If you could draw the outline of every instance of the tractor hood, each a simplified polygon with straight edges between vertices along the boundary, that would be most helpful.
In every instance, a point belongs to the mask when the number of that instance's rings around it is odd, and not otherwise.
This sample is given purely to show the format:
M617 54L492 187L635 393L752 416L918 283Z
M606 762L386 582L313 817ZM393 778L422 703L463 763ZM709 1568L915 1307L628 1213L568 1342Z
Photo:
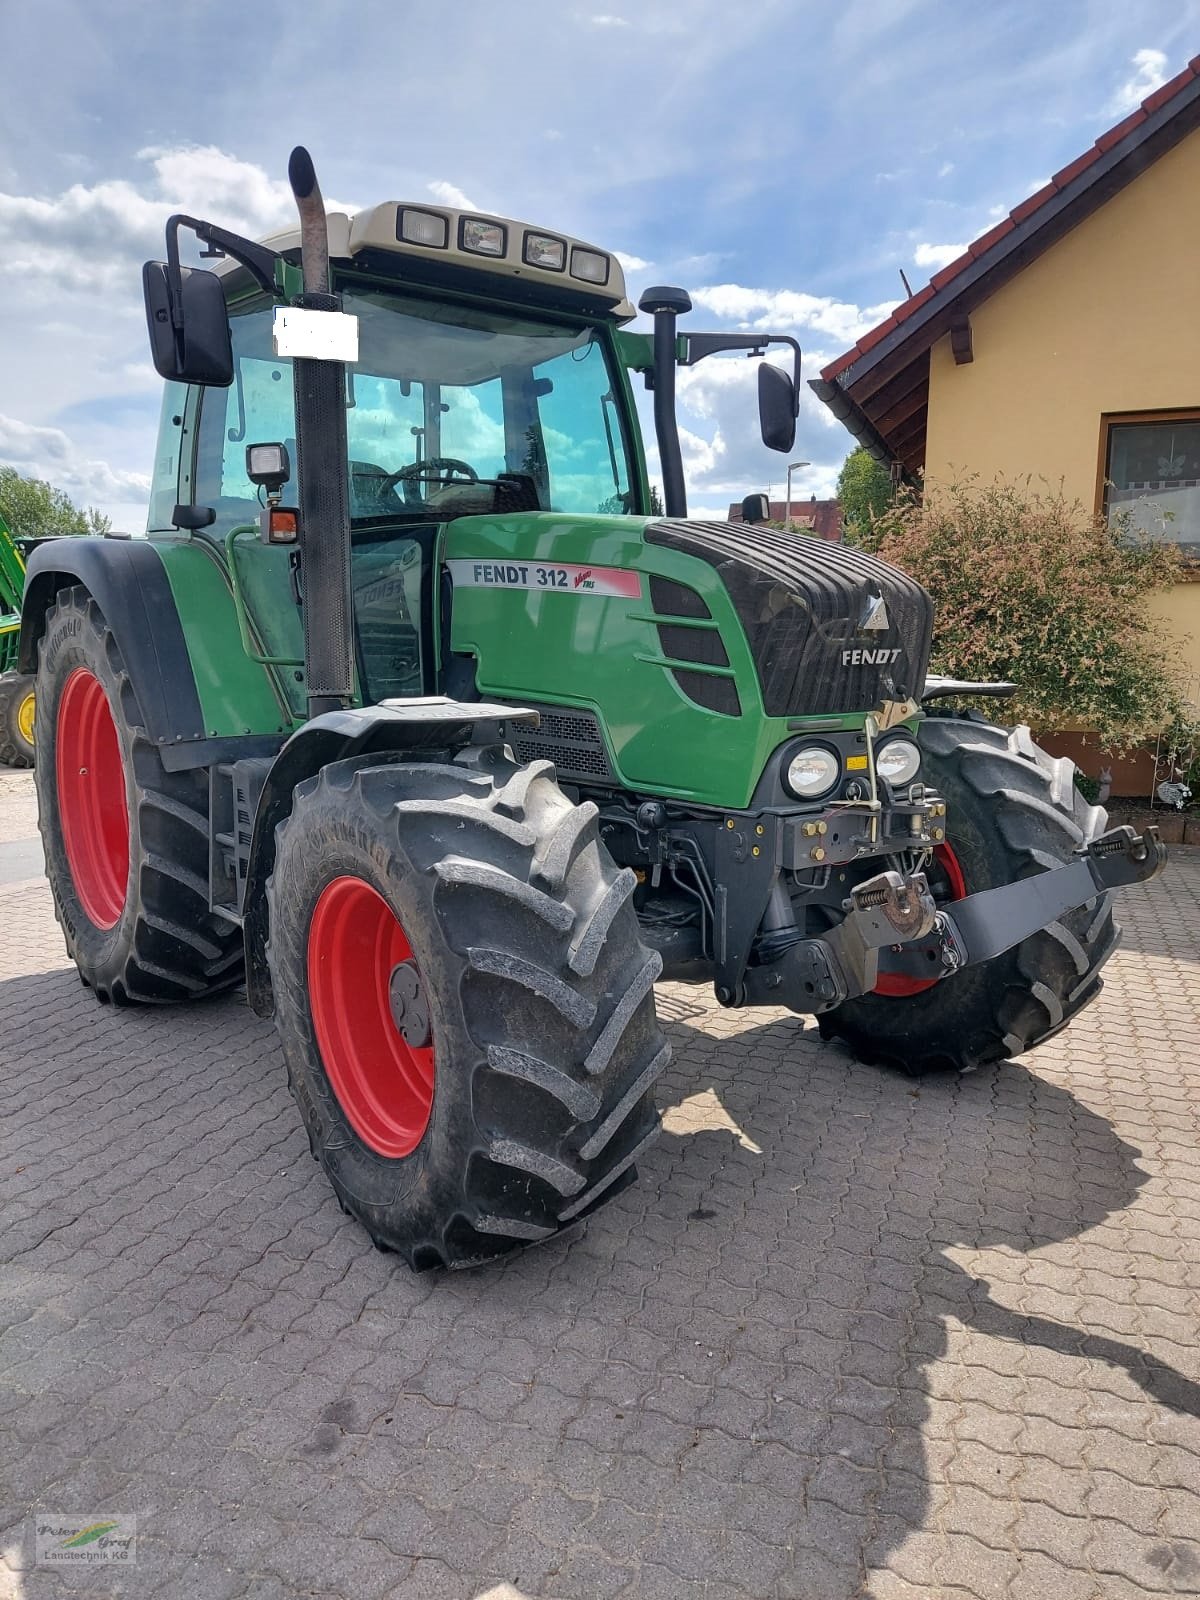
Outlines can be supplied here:
M735 608L753 654L766 713L771 717L850 714L869 711L885 702L919 699L928 667L933 619L931 597L914 579L880 560L853 547L744 524L679 520L654 522L645 527L644 541L698 557L715 568Z

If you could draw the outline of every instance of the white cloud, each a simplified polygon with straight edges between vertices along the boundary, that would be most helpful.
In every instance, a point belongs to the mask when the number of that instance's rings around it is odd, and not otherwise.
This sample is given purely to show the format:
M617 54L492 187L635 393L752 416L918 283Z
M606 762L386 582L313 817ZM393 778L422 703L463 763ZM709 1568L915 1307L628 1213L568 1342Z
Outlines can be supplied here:
M65 491L76 501L102 504L144 500L149 492L150 480L147 474L113 469L107 462L83 457L67 434L60 429L33 425L0 414L0 465L15 467L23 476L44 478Z
M1137 51L1131 59L1133 73L1117 90L1110 104L1110 110L1115 113L1133 111L1142 100L1165 82L1167 77L1167 57L1164 51L1151 48L1144 48Z
M443 204L456 209L471 211L476 211L480 209L460 188L444 180L433 180L427 184L428 191Z
M937 175L939 179L943 179L951 175L955 170L955 163L952 161L944 161L939 168Z
M615 250L614 255L625 272L637 272L649 269L654 264L636 255Z
M864 308L826 296L817 296L790 289L771 290L726 283L698 288L692 292L693 302L742 327L756 330L787 332L803 328L810 328L848 345L889 314L898 302L890 301Z
M924 242L917 245L912 259L917 266L939 269L947 265L963 253L967 247L963 244L937 244Z
M608 28L628 28L632 26L629 20L621 16L612 14L594 14L587 19L593 27Z
M137 159L149 165L148 181L138 184L123 179L73 185L52 199L0 192L0 257L5 275L25 291L51 285L56 297L65 290L107 294L124 290L136 279L135 266L149 256L162 256L165 218L175 210L206 217L255 239L295 224L295 205L288 183L269 179L261 167L238 159L211 145L170 149L151 147L140 150Z

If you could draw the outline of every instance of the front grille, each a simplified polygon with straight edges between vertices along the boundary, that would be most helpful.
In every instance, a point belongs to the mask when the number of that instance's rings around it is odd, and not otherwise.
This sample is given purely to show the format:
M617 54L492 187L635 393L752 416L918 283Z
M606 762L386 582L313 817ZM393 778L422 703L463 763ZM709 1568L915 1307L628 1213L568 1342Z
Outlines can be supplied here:
M597 718L591 713L524 703L540 713L541 721L537 730L521 724L512 728L509 741L517 760L524 763L539 759L552 761L561 777L587 779L611 783L615 781Z

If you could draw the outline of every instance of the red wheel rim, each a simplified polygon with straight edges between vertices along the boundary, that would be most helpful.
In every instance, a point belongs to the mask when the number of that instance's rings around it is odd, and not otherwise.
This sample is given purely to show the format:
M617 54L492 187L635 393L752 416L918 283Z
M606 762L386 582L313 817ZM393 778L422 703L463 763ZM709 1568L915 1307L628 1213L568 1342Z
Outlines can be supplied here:
M85 914L98 929L109 930L117 924L125 904L130 861L129 816L122 756L116 727L103 685L88 669L78 667L68 678L58 707L56 735L56 772L59 818L74 887Z
M390 991L391 974L399 964L413 961L413 951L401 924L383 897L362 879L344 875L331 881L319 896L309 929L307 963L310 1004L319 1052L337 1099L356 1133L377 1154L394 1159L409 1155L422 1140L431 1114L435 1076L435 1047L409 1045L393 1019Z
M936 846L933 853L945 872L950 892L937 897L942 904L965 898L968 893L964 873L953 849L948 843ZM906 997L923 992L935 986L939 979L919 979L898 973L880 975L872 993L890 997Z

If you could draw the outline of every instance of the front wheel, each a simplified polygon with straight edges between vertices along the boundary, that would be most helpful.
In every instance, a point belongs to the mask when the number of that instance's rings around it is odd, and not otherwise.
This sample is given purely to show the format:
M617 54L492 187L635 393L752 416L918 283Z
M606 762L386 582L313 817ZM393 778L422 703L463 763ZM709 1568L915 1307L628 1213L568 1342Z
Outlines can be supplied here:
M818 1019L823 1037L843 1039L861 1061L899 1067L911 1075L946 1069L963 1071L1022 1053L1054 1035L1101 991L1100 970L1120 940L1108 895L1102 895L995 958L933 983L884 977L874 993L847 1002ZM970 717L931 717L920 726L924 777L947 800L948 844L937 852L928 876L936 898L947 902L1067 864L1076 849L1105 830L1106 812L1088 803L1075 787L1073 763L1052 757L1034 743L1027 726L1005 729Z
M631 901L635 875L616 868L597 838L594 805L573 806L559 789L549 762L518 767L497 749L439 763L361 757L333 764L297 787L292 814L278 831L276 863L267 887L275 1015L292 1085L311 1143L345 1209L361 1221L377 1245L402 1253L413 1267L466 1266L549 1236L623 1189L659 1127L651 1087L670 1055L656 1025L652 988L662 962L641 944Z

